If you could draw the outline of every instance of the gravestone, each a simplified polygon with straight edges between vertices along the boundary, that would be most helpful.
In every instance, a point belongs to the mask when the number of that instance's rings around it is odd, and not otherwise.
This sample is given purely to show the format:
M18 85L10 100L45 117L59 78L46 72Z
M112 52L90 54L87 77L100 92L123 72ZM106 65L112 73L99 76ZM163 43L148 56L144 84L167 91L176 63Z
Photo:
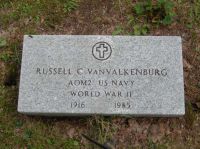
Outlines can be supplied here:
M24 40L20 81L18 107L18 111L25 114L36 115L59 116L75 116L100 114L105 115L122 115L145 116L179 116L184 115L185 111L182 54L182 47L181 38L176 36L146 36L142 37L136 36L121 36L65 35L37 35L29 36L25 35Z

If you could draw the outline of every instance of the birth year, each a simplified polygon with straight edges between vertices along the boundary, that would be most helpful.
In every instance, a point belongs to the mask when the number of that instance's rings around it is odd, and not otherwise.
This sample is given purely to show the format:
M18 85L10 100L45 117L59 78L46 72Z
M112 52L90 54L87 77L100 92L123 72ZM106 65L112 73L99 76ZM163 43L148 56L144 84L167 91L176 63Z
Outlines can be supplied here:
M71 102L71 108L85 108L86 107L85 102L80 102L74 101L76 102Z

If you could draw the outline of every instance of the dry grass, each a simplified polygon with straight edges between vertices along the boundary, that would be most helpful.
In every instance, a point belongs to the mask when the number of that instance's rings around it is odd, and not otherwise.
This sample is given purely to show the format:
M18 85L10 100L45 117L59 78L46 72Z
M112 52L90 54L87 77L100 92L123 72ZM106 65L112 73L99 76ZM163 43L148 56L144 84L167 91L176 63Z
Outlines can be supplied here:
M156 24L144 19L149 15L139 16L135 13L134 8L136 1L126 0L112 0L108 1L104 0L80 0L76 2L75 0L56 0L52 1L46 0L0 0L0 38L6 39L6 44L0 47L0 141L1 143L0 148L64 148L68 149L75 148L97 148L81 136L82 133L94 139L102 144L112 140L118 149L147 148L153 149L178 148L184 149L193 148L198 148L200 145L200 110L197 103L200 103L200 89L199 85L200 81L200 54L199 50L200 44L200 0L195 0L191 1L183 0L173 1L175 6L173 10L176 14L173 19L172 23L168 25ZM23 38L23 34L122 34L135 34L140 33L150 35L177 35L182 36L183 42L183 51L184 59L188 64L184 64L185 86L185 95L187 102L187 112L185 117L177 118L136 118L114 117L95 117L73 118L57 118L35 117L30 117L23 115L17 114L17 100L20 64ZM148 25L148 31L137 27L138 23L144 26Z

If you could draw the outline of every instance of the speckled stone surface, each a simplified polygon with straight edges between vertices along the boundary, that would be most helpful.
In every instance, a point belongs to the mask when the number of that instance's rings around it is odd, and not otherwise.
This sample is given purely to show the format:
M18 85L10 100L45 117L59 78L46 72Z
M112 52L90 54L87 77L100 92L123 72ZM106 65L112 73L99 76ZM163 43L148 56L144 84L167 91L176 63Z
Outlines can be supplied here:
M58 35L36 35L30 36L24 35L24 41L21 70L18 105L18 111L25 114L36 115L59 116L77 116L98 114L107 115L121 115L144 116L180 116L185 114L184 90L183 75L182 52L182 47L181 38L176 36L145 36L141 37L135 36L112 36Z

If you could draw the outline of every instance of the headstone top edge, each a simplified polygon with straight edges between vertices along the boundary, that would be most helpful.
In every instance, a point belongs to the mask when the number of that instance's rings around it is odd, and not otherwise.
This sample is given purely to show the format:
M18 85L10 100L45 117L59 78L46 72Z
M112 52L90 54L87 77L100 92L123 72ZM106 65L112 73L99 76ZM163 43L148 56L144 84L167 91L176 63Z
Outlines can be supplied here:
M54 36L61 37L125 37L140 38L170 38L168 37L173 38L178 38L182 39L182 37L180 36L150 36L152 35L146 36L140 36L124 35L55 35L51 34L53 35L24 35L24 38L30 37L28 38L35 37L45 37L43 36L50 37L56 37Z

